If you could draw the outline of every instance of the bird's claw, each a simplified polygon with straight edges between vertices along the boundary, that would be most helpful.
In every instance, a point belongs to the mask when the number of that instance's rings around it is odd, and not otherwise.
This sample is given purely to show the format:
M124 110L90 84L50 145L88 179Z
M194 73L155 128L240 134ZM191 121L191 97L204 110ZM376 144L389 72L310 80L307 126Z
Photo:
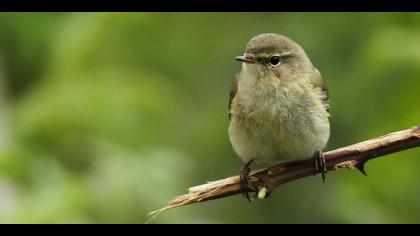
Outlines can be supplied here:
M241 191L243 195L249 202L253 202L256 198L261 199L267 198L269 197L276 186L275 180L267 176L267 177L262 180L264 182L263 184L259 183L260 184L252 183L252 182L249 175L250 171L249 165L254 161L252 160L243 165L245 166L241 168L240 173L240 183ZM248 191L250 188L255 194L252 198L250 197Z
M315 174L321 172L323 183L325 183L325 174L328 172L326 163L325 158L322 152L321 151L317 151L314 156L315 170Z
M252 199L251 199L247 190L249 187L252 191L257 192L257 188L253 185L250 179L249 172L250 174L250 167L249 167L253 161L253 159L252 159L246 163L240 170L240 183L241 191L244 197L246 197L247 200L251 202L254 200Z

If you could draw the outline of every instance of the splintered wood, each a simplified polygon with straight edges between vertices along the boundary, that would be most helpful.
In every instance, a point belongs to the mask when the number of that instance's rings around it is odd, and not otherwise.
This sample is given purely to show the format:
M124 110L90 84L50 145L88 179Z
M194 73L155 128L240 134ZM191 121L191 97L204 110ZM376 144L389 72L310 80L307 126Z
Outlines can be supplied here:
M353 169L355 167L364 174L366 175L364 168L365 163L371 159L407 149L420 146L420 125L409 129L395 132L349 146L326 152L324 154L328 170L335 170L343 168ZM234 176L189 188L189 193L177 197L165 207L159 210L148 213L153 216L148 222L154 218L163 211L174 208L204 201L226 197L241 193L240 180L240 176ZM303 177L310 176L316 173L313 167L313 160L306 160L306 161L287 163L267 168L257 170L250 173L250 178L252 183L263 183L267 178L271 178L276 182L276 187L280 185ZM244 189L250 193L251 189Z

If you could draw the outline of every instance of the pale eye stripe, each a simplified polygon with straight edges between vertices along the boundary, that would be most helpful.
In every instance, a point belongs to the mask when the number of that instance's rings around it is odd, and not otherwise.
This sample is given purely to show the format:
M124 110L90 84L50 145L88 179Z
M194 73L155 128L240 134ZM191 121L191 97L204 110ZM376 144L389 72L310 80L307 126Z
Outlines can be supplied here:
M292 52L284 52L279 54L275 55L277 56L282 57L287 57L292 55Z
M250 53L245 53L244 56L257 57L263 57L267 58L272 56L287 57L293 54L291 53L293 52L285 52L281 53L277 53L273 54L265 53L254 54Z
M287 57L292 55L292 52L284 52L282 53L276 53L272 54L262 53L255 55L258 57L263 57L268 58L274 56L283 57ZM255 56L254 54L253 56Z
M266 57L264 58L271 56L271 54L261 53L257 54L245 53L244 56L248 56L256 58L261 58Z
M288 52L269 54L271 53L260 53L256 54L252 53L246 53L242 54L246 57L250 57L253 58L259 63L267 63L267 60L272 57L275 56L279 57L280 58L286 58L292 56L293 53L289 51Z

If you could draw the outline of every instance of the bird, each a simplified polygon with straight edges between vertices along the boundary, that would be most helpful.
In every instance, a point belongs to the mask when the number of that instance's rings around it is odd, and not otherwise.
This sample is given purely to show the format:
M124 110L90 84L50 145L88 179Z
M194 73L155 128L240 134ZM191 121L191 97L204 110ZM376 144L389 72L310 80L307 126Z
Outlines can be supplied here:
M251 162L277 164L313 159L316 173L321 172L324 183L327 170L322 150L326 147L330 134L329 92L325 81L318 69L313 64L301 46L286 36L274 33L264 33L254 37L247 43L244 53L234 59L242 63L241 70L236 75L230 87L228 112L229 120L228 134L232 147L236 153L245 163L240 172L240 181L242 192L247 199L251 202L248 192L244 190L247 186L257 193L257 187L252 185L249 176ZM274 187L267 183L268 193L271 193Z

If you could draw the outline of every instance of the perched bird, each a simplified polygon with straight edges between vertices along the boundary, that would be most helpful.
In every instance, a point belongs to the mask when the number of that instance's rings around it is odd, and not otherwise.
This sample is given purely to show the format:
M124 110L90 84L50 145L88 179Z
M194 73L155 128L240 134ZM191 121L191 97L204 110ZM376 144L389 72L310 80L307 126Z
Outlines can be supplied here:
M319 71L315 68L302 48L296 43L287 37L272 33L256 35L247 45L244 54L235 58L243 64L241 70L231 84L229 104L229 138L234 150L246 164L241 170L241 185L243 189L247 186L256 191L255 187L250 184L249 177L250 165L253 160L262 163L282 163L292 161L297 161L314 158L315 167L317 172L322 172L322 177L325 182L326 165L321 151L325 148L328 141L330 132L329 117L329 100L327 87ZM244 195L250 200L248 193L244 191ZM270 186L267 186L269 192L271 192Z

